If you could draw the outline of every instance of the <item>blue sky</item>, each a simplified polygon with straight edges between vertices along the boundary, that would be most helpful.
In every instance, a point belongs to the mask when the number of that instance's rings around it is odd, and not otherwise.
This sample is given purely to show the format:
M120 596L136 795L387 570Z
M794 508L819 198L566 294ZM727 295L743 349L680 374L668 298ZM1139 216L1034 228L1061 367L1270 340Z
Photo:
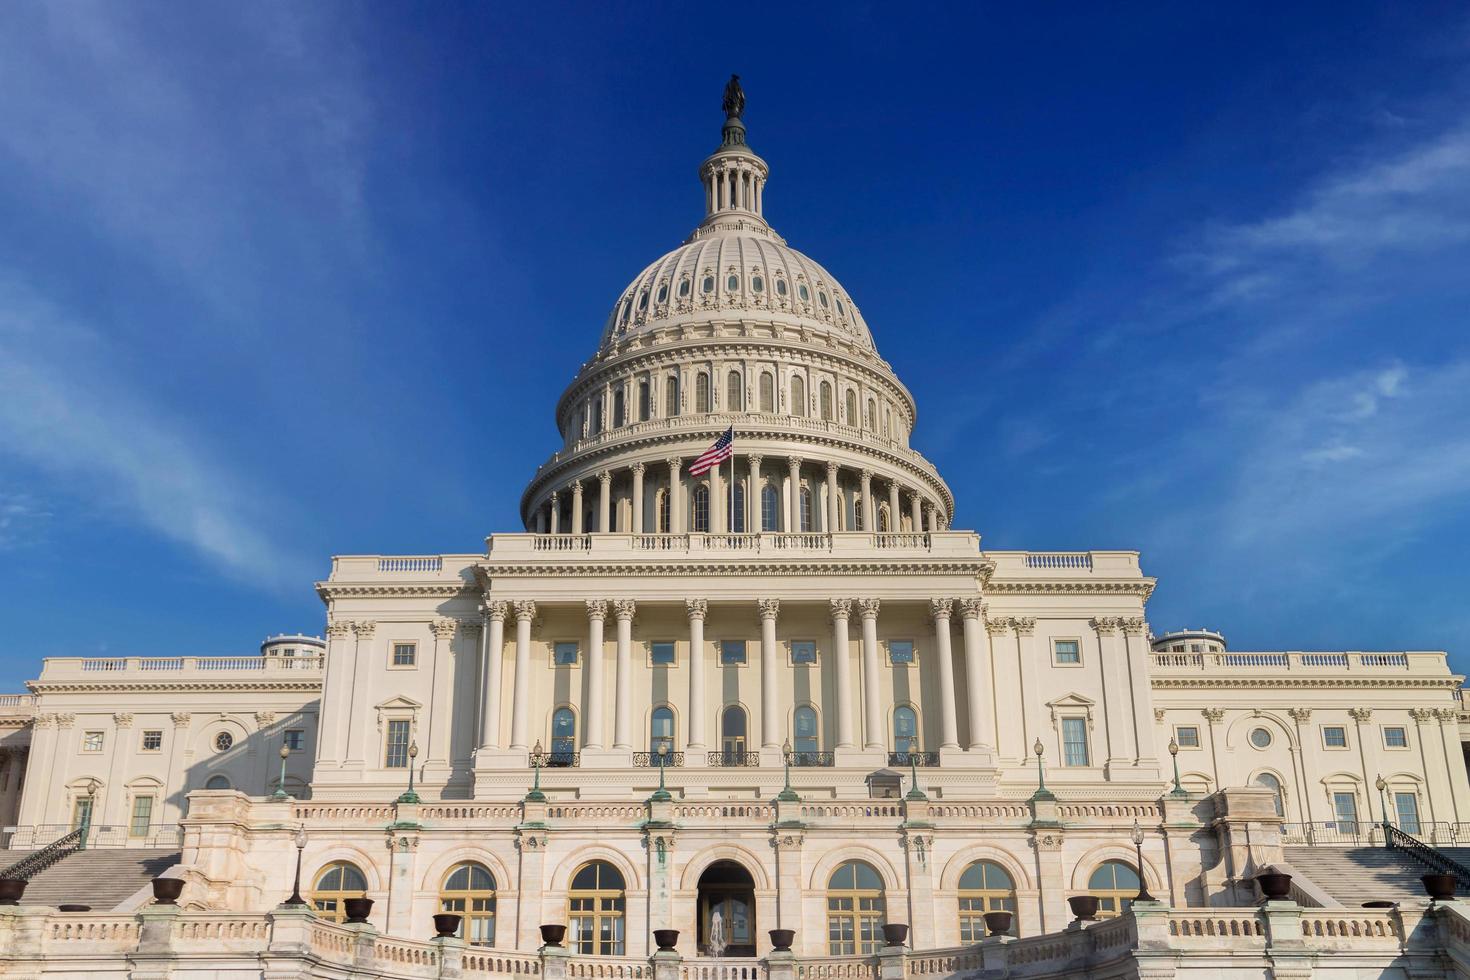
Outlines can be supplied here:
M1458 670L1470 663L1470 16L1460 4L994 6L745 5L717 19L708 7L601 4L55 3L0 4L0 684L16 690L47 655L248 653L268 631L322 629L323 610L312 589L335 553L474 552L489 532L515 528L519 490L556 441L552 410L625 282L694 227L703 203L694 168L718 141L720 88L732 70L747 84L749 141L773 166L766 212L780 232L842 279L921 408L916 440L957 492L958 520L995 548L1136 548L1160 583L1148 611L1154 628L1213 625L1239 649L1449 649Z

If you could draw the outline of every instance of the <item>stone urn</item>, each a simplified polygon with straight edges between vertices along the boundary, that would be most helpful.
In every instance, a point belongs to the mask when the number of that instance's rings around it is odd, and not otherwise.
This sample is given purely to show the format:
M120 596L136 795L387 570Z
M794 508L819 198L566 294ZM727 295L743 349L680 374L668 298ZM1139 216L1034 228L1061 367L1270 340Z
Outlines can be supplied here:
M457 913L441 912L433 915L433 922L437 937L449 938L457 935L463 915Z
M1067 899L1070 909L1077 920L1086 922L1095 920L1099 905L1099 900L1097 896L1083 894L1071 896Z
M654 929L653 934L659 952L674 952L680 930L670 929Z
M794 941L795 931L791 929L771 929L769 933L772 946L774 951L789 952Z
M1292 876L1286 873L1271 871L1257 874L1254 879L1267 901L1279 901L1288 899L1290 890Z
M28 883L26 879L18 878L0 878L0 906L12 906L17 905L25 890Z
M1001 936L1009 933L1013 922L1014 912L1003 910L984 912L983 916L989 936Z
M1427 874L1420 877L1428 897L1435 901L1448 901L1454 899L1457 882L1456 876L1450 874Z
M885 923L882 928L886 947L900 947L905 944L909 929L908 924L898 923Z
M172 878L159 876L151 879L151 884L155 903L162 905L175 905L182 893L185 883L184 878Z
M556 948L560 947L565 937L567 927L563 924L544 924L539 927L544 946Z
M374 903L372 899L359 897L357 898L347 898L343 900L343 905L346 923L353 924L366 924Z

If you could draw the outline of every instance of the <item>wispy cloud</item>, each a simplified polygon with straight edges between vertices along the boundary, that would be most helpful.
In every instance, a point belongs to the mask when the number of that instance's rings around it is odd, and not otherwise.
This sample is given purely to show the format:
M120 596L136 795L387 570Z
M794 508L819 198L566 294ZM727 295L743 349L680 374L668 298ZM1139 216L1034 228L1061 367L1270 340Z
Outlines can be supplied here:
M0 550L17 548L34 540L52 515L50 510L30 493L0 490Z

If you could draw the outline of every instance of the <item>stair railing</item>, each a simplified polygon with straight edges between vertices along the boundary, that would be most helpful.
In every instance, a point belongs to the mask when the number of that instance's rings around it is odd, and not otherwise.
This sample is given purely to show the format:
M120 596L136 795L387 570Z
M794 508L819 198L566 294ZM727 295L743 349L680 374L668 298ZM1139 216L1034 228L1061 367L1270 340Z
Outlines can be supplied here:
M1399 829L1396 825L1384 822L1385 845L1388 849L1404 851L1407 855L1434 872L1454 875L1460 888L1470 890L1470 869L1456 861L1438 849Z
M83 848L87 827L81 826L1 871L0 878L21 879L28 879L52 866L66 856Z

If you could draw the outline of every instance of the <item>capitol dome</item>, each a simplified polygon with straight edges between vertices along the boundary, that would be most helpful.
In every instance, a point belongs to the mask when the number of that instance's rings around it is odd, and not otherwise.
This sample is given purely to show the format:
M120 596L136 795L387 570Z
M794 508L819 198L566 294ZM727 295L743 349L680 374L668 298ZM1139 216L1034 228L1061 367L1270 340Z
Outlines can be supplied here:
M593 358L583 364L557 404L556 417L563 447L538 469L522 496L522 516L528 530L550 534L619 533L646 534L794 532L917 532L946 528L953 515L953 496L932 465L908 445L917 415L913 397L876 350L870 329L849 291L818 263L789 245L766 221L762 198L770 167L746 144L742 94L735 85L736 103L727 100L721 145L699 165L705 216L681 245L649 264L615 299ZM687 467L724 434L732 435L734 462L710 471Z

